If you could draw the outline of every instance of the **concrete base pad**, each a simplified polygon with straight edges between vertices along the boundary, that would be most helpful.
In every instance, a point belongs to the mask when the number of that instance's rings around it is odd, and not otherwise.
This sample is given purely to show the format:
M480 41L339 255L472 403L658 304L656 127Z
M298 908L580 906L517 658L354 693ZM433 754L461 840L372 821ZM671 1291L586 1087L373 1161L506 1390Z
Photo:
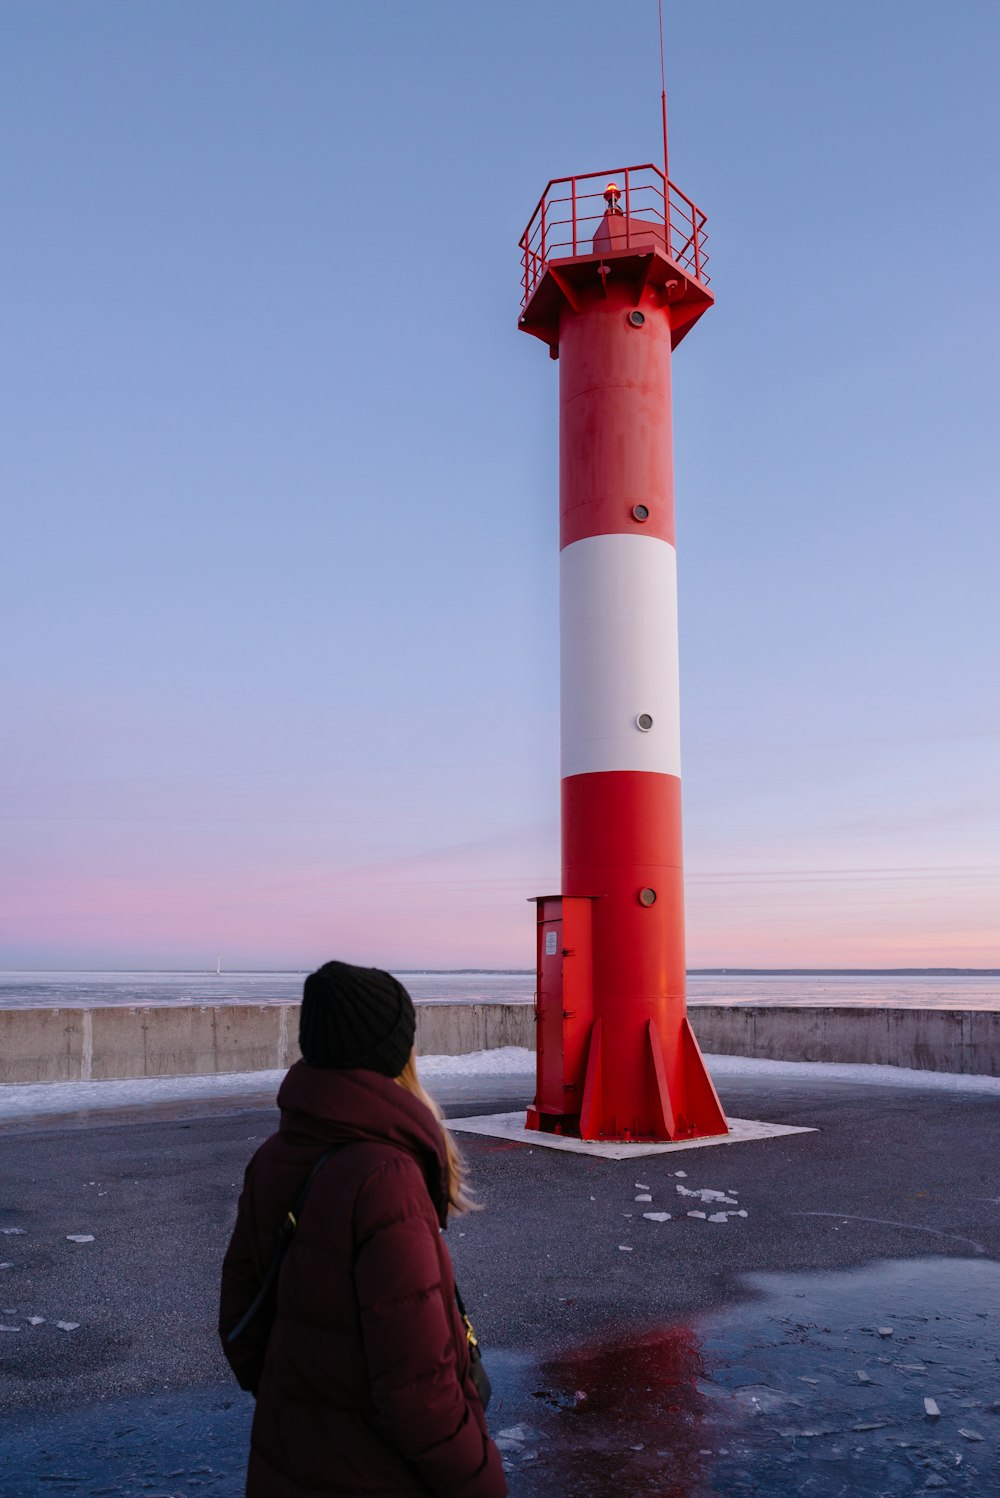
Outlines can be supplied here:
M448 1127L453 1131L496 1137L529 1145L597 1156L617 1160L738 1143L818 1130L812 1128L733 1118L728 1118L729 1134L672 1142L641 1142L629 1143L594 1141L526 1129L524 1109L516 1112L472 1117L448 1119Z

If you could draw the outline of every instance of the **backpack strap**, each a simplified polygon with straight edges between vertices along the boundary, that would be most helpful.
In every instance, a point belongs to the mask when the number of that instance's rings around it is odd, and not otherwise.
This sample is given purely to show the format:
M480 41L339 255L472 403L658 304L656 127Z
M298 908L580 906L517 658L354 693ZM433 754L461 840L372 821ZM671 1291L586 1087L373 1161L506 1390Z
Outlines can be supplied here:
M250 1306L237 1324L226 1336L226 1344L230 1345L240 1337L258 1313L278 1275L282 1261L296 1229L309 1191L317 1175L333 1154L338 1151L336 1146L324 1152L314 1164L309 1172L292 1208L286 1213L278 1232L274 1253L258 1292Z

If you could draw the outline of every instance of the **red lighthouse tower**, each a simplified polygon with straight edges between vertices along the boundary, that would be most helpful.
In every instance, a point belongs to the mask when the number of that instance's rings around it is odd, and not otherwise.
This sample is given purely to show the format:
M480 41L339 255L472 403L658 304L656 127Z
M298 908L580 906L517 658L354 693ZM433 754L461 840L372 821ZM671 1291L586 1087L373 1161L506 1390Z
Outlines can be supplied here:
M726 1120L686 1015L680 779L677 622L671 399L672 352L713 302L706 270L705 215L653 164L549 181L521 240L523 301L519 327L544 342L559 366L562 833L562 893L537 899L537 1088L527 1127L595 1139L676 1140L727 1133Z

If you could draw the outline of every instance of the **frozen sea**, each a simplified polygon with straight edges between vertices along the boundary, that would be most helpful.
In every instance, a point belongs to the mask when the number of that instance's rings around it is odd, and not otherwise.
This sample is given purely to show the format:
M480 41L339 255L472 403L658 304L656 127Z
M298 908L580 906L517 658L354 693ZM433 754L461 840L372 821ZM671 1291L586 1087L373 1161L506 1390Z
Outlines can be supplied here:
M836 1005L968 1009L1000 1009L1000 970L983 973L790 972L692 973L687 980L690 1004L773 1005ZM22 972L0 971L0 1008L116 1006L297 1003L305 972L103 972L81 971ZM535 986L533 971L401 971L396 974L416 1000L427 1002L532 1002Z

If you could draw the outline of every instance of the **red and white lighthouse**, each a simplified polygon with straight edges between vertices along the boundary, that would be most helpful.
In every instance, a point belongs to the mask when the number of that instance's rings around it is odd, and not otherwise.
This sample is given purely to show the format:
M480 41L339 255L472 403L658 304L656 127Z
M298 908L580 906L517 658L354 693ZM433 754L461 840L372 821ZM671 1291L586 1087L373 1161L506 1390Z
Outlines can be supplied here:
M538 900L538 1076L528 1127L596 1139L686 1139L727 1133L726 1120L686 1015L682 857L677 612L671 401L671 352L713 302L706 273L705 216L657 167L647 165L550 181L521 240L523 305L518 326L543 341L559 364L562 891Z

